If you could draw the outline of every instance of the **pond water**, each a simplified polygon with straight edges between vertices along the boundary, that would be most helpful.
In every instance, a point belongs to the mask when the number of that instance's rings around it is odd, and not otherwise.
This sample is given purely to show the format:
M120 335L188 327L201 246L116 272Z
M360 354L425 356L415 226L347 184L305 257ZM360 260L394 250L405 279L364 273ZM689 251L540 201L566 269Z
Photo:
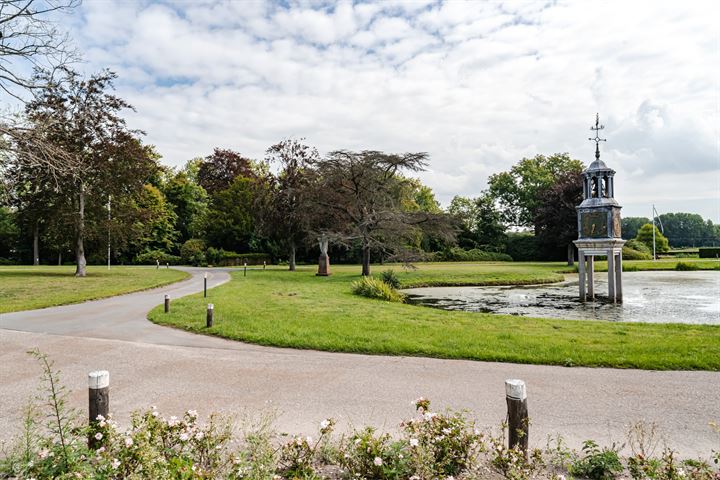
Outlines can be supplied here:
M581 303L578 298L578 275L568 275L565 282L544 285L493 287L440 287L407 289L402 291L408 295L409 302L442 309L553 318L635 322L709 324L720 325L720 272L713 271L679 272L623 272L623 285L624 303L616 305L607 302L607 272L595 273L596 302Z

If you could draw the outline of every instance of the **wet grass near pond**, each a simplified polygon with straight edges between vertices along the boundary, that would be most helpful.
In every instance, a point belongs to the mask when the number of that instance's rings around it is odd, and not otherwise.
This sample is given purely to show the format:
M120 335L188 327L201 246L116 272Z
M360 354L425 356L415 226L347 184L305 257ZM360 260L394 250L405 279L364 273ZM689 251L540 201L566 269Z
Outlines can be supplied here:
M424 356L446 358L574 366L597 366L626 368L694 370L720 370L720 327L670 324L638 324L528 318L524 317L438 310L420 306L391 303L356 296L350 293L350 284L359 278L359 266L333 266L332 277L315 277L316 267L301 267L296 273L275 269L248 271L246 278L241 271L233 272L232 281L209 291L207 300L200 294L174 300L170 314L165 314L159 306L149 316L152 321L197 332L264 345L308 349L375 354ZM406 271L400 266L392 266L403 286L462 284L517 284L549 282L559 277L557 271L568 270L562 263L478 263L474 264L418 264L418 270ZM205 326L206 303L215 304L214 326L208 330ZM376 275L390 266L373 266Z
M75 303L118 295L143 290L173 283L188 278L189 274L178 270L149 267L112 267L109 271L106 266L88 266L86 277L78 278L74 276L75 266L1 266L0 271L0 313L28 310Z

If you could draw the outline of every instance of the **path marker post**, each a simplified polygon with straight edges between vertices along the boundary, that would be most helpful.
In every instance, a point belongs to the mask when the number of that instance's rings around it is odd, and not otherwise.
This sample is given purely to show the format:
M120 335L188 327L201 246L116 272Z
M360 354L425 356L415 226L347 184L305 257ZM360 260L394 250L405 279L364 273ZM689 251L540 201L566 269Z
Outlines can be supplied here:
M509 379L505 381L506 399L508 410L507 418L508 420L508 447L511 449L517 447L523 452L526 459L528 455L529 433L529 422L527 402L527 392L525 382L517 379Z
M88 374L89 400L89 425L98 424L100 415L104 419L108 419L109 409L109 372L104 370L99 371L93 371ZM88 439L88 444L90 448L95 449L101 445L101 440L91 434Z
M208 276L206 272L204 275L204 298L208 297L207 296L207 280Z
M167 294L165 294L164 299L164 311L165 313L169 313L170 305L170 296Z
M247 270L247 260L244 260L244 276L246 276Z
M206 326L207 328L211 328L213 326L214 310L214 306L211 302L207 305Z

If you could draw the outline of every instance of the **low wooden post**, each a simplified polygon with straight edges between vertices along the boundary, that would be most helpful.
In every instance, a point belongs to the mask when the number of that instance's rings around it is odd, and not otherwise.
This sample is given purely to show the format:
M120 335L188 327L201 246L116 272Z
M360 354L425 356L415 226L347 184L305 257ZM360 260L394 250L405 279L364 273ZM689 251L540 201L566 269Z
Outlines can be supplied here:
M205 273L204 276L204 296L206 299L207 295L207 273Z
M505 381L506 399L508 410L508 445L511 449L517 447L523 452L526 458L528 454L529 434L529 419L528 415L526 386L524 381L516 379L510 379Z
M263 264L263 270L267 269L266 268L266 262L264 259Z
M170 297L167 293L164 297L164 311L165 313L169 313L170 307Z
M93 371L88 374L89 398L89 420L90 426L99 422L98 418L102 416L103 419L107 419L109 412L109 371ZM97 439L91 432L88 442L89 447L93 449L99 448L101 444L101 439Z
M156 259L156 269L159 269L160 264L159 259Z
M246 276L247 270L247 260L245 260L244 263L244 276Z
M213 325L214 309L214 305L211 303L207 305L206 326L207 328L211 328Z
M166 263L166 269L169 269L169 263Z

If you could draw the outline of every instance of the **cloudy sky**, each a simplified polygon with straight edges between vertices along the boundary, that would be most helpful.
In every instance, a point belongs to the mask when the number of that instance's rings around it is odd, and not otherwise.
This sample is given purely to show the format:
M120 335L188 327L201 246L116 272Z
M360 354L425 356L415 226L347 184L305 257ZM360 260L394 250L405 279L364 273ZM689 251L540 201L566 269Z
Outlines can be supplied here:
M474 196L486 187L488 175L508 169L523 157L564 151L587 163L593 159L594 146L588 139L596 111L606 126L603 159L617 171L616 194L627 216L649 216L654 202L660 212L690 210L720 223L720 55L719 2L682 1L562 2L461 2L457 1L307 2L206 1L160 2L86 0L77 12L63 20L84 56L87 73L106 66L119 73L118 92L138 109L130 118L131 126L147 131L147 141L156 145L168 165L181 165L188 159L209 154L214 146L230 148L259 160L268 146L287 136L303 137L323 153L335 149L377 149L390 152L425 151L432 157L428 171L420 175L444 205L456 194Z

